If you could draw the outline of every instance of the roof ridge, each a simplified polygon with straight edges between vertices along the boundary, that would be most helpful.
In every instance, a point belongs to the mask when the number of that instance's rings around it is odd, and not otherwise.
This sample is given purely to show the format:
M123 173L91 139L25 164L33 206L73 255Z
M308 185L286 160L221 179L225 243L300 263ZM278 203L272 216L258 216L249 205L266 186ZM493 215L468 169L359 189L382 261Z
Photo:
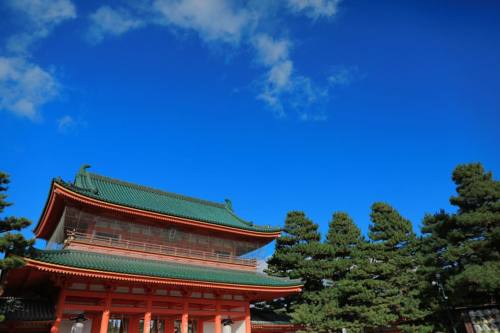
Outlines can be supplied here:
M115 183L134 188L171 197L174 198L193 202L213 206L219 208L226 208L225 204L193 197L167 191L157 189L147 186L141 185L126 181L98 174L92 172L88 172L89 176L102 180Z

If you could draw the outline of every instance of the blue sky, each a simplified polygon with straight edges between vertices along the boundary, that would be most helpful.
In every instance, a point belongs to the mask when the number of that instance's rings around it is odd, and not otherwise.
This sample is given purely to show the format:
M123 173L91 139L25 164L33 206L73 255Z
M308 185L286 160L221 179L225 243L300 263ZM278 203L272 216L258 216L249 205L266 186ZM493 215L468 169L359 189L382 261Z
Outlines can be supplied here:
M92 164L94 172L166 190L217 201L230 197L238 214L259 224L282 225L287 211L303 210L325 231L333 211L347 211L365 233L368 225L370 205L377 200L391 203L418 228L424 213L449 208L448 198L454 192L450 171L459 163L479 161L496 174L500 175L500 42L500 5L495 1L411 1L369 1L285 0L272 2L215 0L94 1L54 0L6 0L0 6L0 168L12 174L10 200L16 203L5 213L26 216L36 222L42 210L52 177L60 176L70 181L82 163Z

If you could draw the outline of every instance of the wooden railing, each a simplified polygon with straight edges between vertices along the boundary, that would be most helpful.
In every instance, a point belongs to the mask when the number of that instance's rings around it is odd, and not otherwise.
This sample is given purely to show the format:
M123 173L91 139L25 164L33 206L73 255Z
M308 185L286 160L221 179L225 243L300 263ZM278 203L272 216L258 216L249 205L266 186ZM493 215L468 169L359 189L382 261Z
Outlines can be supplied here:
M252 259L242 258L234 256L214 253L192 249L176 247L152 243L118 239L111 237L107 237L103 236L72 231L66 231L67 236L66 243L68 244L74 241L82 243L113 247L123 249L153 253L165 255L220 262L225 263L256 267L257 263L256 259Z

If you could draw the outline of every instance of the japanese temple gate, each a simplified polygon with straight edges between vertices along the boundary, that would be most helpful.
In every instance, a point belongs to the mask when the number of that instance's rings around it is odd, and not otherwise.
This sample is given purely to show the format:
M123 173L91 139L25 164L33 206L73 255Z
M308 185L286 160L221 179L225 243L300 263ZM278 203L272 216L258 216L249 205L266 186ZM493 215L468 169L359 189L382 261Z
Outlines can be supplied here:
M27 296L50 300L55 306L54 319L45 326L52 333L68 333L77 330L87 333L202 333L250 333L252 328L250 303L268 300L299 292L302 287L301 282L268 276L257 271L256 261L249 254L280 236L280 229L257 226L238 217L234 212L230 201L221 204L148 188L87 172L87 167L82 167L71 184L58 179L53 180L46 205L35 231L36 237L47 240L47 250L37 250L25 259L27 264L23 267L9 272L3 279L8 287L6 291L8 296ZM253 331L294 332L291 325L274 326L268 322ZM44 332L43 328L34 325L20 326L12 321L9 332Z

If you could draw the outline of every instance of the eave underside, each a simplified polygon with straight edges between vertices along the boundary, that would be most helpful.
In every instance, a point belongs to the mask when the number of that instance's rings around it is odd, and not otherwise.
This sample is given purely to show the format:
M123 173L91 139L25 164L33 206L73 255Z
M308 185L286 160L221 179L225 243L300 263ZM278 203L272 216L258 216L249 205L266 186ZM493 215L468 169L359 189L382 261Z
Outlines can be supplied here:
M166 286L174 288L178 288L194 290L208 290L224 292L239 292L247 294L252 301L266 300L281 297L300 292L302 285L282 287L275 287L255 285L248 285L224 283L218 283L202 281L160 278L129 274L124 274L62 266L50 264L29 259L27 259L27 266L23 269L28 269L43 272L50 276L50 280L79 278L100 280L112 283L138 284L156 286Z

